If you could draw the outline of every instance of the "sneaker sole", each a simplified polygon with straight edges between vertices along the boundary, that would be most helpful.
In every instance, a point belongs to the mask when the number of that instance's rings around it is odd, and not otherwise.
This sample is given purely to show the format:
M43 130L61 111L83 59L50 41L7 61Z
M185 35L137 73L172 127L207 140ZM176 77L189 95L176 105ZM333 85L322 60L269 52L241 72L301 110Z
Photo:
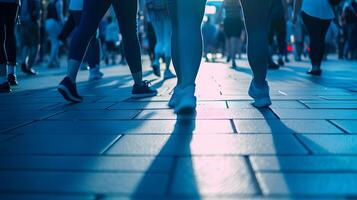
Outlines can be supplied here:
M264 98L260 99L254 99L254 102L251 104L255 107L259 108L270 107L268 106L272 105L272 103L270 99L268 98Z
M151 94L132 94L131 98L134 99L139 99L143 98L152 97L157 95L157 93L153 93Z
M57 89L59 93L63 96L65 100L70 101L68 102L79 103L83 101L81 100L80 100L72 96L70 92L69 92L67 88L61 85L59 85Z

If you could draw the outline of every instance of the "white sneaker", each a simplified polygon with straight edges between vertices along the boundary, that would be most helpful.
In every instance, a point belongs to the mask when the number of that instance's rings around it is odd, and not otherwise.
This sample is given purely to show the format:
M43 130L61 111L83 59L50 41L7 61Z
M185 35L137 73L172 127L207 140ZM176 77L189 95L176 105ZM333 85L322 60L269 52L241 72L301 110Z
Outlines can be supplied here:
M252 104L254 106L259 108L263 107L267 107L271 105L272 103L270 98L269 91L270 90L267 82L264 83L266 84L262 87L257 87L253 79L252 81L248 93L250 97L251 97L255 100L254 101Z
M96 80L97 80L101 79L104 75L100 70L100 68L98 67L94 68L91 68L89 71L89 81Z
M195 96L195 86L193 85L191 86L187 86L183 88L177 93L178 97L176 101L175 109L174 111L179 114L182 113L190 113L194 112L196 108L197 100Z
M178 95L180 88L180 86L177 86L173 89L172 94L172 95L168 103L168 105L170 108L174 108L176 106Z
M165 69L164 75L164 79L169 79L174 78L177 76L171 72L171 71L167 69L166 71Z

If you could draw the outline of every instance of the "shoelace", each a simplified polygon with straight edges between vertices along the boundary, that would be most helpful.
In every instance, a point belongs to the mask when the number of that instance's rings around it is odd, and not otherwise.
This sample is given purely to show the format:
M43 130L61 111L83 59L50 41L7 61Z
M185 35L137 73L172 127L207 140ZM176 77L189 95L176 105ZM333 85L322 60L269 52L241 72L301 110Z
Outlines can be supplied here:
M150 81L144 80L143 83L143 87L150 87L148 86L152 85Z

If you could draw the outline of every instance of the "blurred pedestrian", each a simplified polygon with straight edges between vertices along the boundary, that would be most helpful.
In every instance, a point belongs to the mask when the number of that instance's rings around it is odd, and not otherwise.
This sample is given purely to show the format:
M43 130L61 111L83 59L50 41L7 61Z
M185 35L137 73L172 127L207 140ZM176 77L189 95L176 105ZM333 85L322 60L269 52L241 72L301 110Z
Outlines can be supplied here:
M294 10L293 19L295 25L301 9L301 15L309 35L310 41L310 56L312 67L313 68L306 73L315 76L320 76L322 72L321 67L322 62L325 51L325 37L329 27L332 20L335 16L333 8L329 1L330 0L295 0L295 6Z
M16 63L16 43L15 28L17 16L19 8L20 2L19 0L0 0L0 93L6 93L11 92L10 84L12 86L18 85L16 78L16 73L15 69Z
M96 31L104 15L112 4L116 14L123 39L126 57L134 80L134 85L132 91L132 98L142 98L156 95L157 91L149 87L149 83L147 81L143 81L142 74L141 54L137 32L137 23L136 19L137 13L137 1L117 0L92 0L88 1L84 1L82 18L79 27L72 37L68 62L68 70L65 78L61 82L58 87L59 91L67 101L78 103L83 101L83 98L78 94L76 84L76 79L81 62L82 61L89 43Z

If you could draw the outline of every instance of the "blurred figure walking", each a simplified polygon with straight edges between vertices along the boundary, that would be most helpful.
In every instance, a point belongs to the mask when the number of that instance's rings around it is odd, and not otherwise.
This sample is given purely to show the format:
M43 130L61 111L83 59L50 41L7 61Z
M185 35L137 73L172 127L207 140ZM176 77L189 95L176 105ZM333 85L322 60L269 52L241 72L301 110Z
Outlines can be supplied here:
M65 99L71 102L78 103L83 101L83 98L78 94L76 84L76 79L80 65L86 52L88 45L96 31L103 17L112 5L116 14L123 39L126 56L134 81L132 92L132 98L141 98L153 96L157 95L157 91L149 87L149 82L143 81L142 72L142 68L140 47L137 34L137 23L136 19L137 15L137 1L119 0L92 0L88 1L84 1L82 18L80 24L71 41L68 63L68 69L66 77L61 82L58 87L58 91L62 94Z
M47 15L45 23L45 29L51 44L51 48L49 60L48 65L49 68L55 68L60 67L58 56L58 50L60 46L60 42L58 39L58 35L60 34L62 27L64 23L63 8L63 1L61 0L50 0L47 9Z
M20 42L21 40L22 54L22 61L21 68L24 73L30 75L35 75L37 74L33 67L35 63L39 53L40 43L40 29L41 7L41 0L22 0L21 13L20 11L21 23L21 30L20 28L21 37Z
M176 76L171 72L170 68L171 60L171 39L172 27L170 17L168 11L168 6L166 0L146 0L146 7L148 12L149 18L154 30L156 38L156 41L153 65L152 64L154 74L159 77L161 76L160 62L160 58L163 58L165 65L164 79L168 79Z
M15 28L17 16L19 8L20 2L19 0L0 0L0 93L7 93L11 92L10 84L12 86L18 85L16 78L15 65L16 67L16 43Z
M325 37L329 27L332 20L335 16L333 8L329 1L330 0L295 0L295 4L293 16L293 23L296 24L298 16L302 10L301 15L309 35L310 41L310 56L312 67L312 69L306 73L315 76L320 76L322 72L321 65L325 51Z

